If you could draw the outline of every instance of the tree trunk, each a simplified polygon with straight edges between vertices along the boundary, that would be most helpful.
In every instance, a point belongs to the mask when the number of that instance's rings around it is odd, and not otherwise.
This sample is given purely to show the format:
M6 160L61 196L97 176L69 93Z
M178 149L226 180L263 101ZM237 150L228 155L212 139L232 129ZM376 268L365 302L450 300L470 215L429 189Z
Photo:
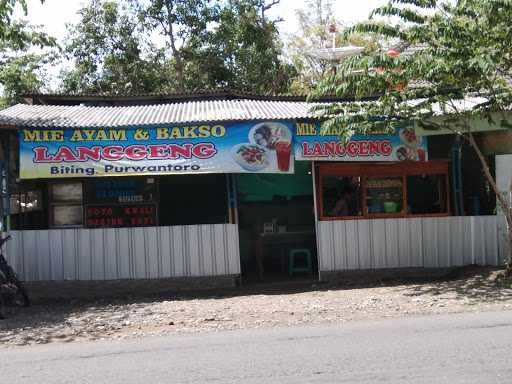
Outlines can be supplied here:
M168 22L168 32L170 45L175 62L175 67L177 78L177 91L183 92L185 88L184 79L184 67L182 58L180 53L176 46L172 17L171 17L173 10L171 5L169 1L166 1L166 6Z
M507 273L512 273L512 208L511 204L501 193L498 189L496 182L492 175L491 175L487 161L481 151L472 133L468 129L467 137L470 144L471 145L480 161L484 175L490 184L496 196L497 201L505 216L507 229L507 242L508 248L506 252L506 261Z

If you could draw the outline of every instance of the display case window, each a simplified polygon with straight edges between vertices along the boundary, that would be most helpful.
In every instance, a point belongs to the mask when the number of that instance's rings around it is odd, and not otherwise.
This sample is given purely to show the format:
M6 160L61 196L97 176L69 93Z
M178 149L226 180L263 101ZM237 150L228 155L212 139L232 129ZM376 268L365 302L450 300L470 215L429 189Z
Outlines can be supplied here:
M81 182L75 182L71 183L60 183L50 184L50 198L54 203L63 202L82 202L83 198L83 190Z
M337 163L321 164L317 166L317 189L319 216L322 220L426 216L445 216L449 214L448 184L448 161L433 161L420 163L395 163L389 164L375 163L343 164Z
M83 223L83 187L82 182L62 182L49 184L50 210L50 221L52 227L62 227L81 226Z
M52 210L53 226L59 227L68 226L78 226L82 224L83 211L83 207L80 205L53 205Z
M403 212L405 206L404 201L404 193L403 195L404 183L402 177L387 177L366 177L365 188L366 210L368 214L394 214Z
M16 214L25 213L42 210L43 206L42 201L42 191L38 190L36 191L26 191L18 193L12 194L10 197L10 214L14 215Z

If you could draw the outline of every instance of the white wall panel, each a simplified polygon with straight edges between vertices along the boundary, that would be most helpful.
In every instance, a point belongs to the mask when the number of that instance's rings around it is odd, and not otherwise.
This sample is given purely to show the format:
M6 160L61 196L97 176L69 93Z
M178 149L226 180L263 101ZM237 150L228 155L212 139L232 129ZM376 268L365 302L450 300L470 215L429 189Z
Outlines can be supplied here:
M63 280L103 280L126 279L148 279L187 276L215 276L240 274L238 227L233 224L217 224L215 225L198 225L175 227L157 227L106 229L62 229L31 231L10 231L13 240L7 244L6 251L7 258L23 279L28 281Z
M384 220L375 220L370 222L372 231L369 235L372 245L372 250L373 254L368 255L368 257L371 261L372 268L385 268L387 264L386 255L386 239L385 224Z
M103 243L105 247L104 252L105 257L104 260L104 279L109 280L116 279L118 275L119 253L117 249L118 241L118 236L117 229L111 228L103 230ZM112 257L108 257L108 255L112 255Z
M338 221L333 223L334 224L328 234L333 239L334 243L334 249L347 249L347 233L345 230L345 221ZM334 266L336 270L346 269L348 264L347 257L341 258L334 258L334 254L329 254L329 264ZM333 236L336 232L337 236Z
M346 253L347 261L347 267L350 269L359 269L359 254L358 250L359 248L358 244L359 240L358 238L357 221L346 221L345 224L347 239L347 255ZM339 233L334 232L331 236L339 236ZM338 255L334 251L333 253L335 259Z
M372 267L372 258L366 258L360 256L366 254L371 255L371 236L365 236L366 233L371 233L371 226L370 222L366 221L357 221L356 224L357 255L358 263L360 269L368 269Z
M50 251L49 249L50 261L50 265L54 267L50 267L51 275L51 280L64 280L64 265L63 258L64 258L62 232L49 232L49 243Z
M411 232L412 222L409 226L408 223L404 221L397 221L397 233L398 237L397 241L398 251L398 263L400 267L407 266L412 264L411 249Z
M133 269L131 261L133 256L132 252L132 248L130 232L130 228L121 228L116 230L117 236L115 239L116 243L116 254L117 258L116 275L121 279L126 279L133 278L133 274L132 271Z
M341 241L335 244L333 239L331 239L335 224L325 221L321 221L316 224L318 250L318 254L323 256L318 258L319 265L319 269L327 271L332 270L337 270L334 259L334 249L340 250L340 257L338 258L339 264L345 267L340 269L347 269L347 265L342 264L344 260L342 256L346 258L346 251L345 242ZM337 238L342 239L346 236L346 232L343 226L343 230L338 231L339 237Z
M474 263L481 265L501 265L505 252L504 229L503 218L498 216L478 216L476 217L444 217L339 221L320 221L317 226L319 265L321 271L410 267L445 267L466 265Z
M386 234L386 267L397 268L399 267L399 249L400 247L398 230L399 228L398 223L399 222L395 220L390 222L385 222L384 226Z

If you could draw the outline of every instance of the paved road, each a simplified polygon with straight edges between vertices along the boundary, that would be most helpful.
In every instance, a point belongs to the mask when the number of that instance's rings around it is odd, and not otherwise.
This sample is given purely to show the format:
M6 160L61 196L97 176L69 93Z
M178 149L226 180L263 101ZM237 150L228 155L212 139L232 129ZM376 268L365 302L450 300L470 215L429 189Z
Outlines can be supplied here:
M124 383L264 383L451 383L512 383L512 312L492 313L433 316L346 324L341 326L285 328L269 330L234 331L211 334L149 338L129 341L58 344L8 349L0 349L0 375L2 383Z

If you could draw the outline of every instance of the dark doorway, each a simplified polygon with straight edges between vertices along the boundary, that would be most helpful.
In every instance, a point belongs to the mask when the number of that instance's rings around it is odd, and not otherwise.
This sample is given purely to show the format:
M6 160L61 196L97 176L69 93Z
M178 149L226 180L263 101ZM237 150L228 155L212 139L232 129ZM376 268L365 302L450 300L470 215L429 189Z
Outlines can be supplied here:
M255 279L266 281L315 276L317 269L316 242L314 211L313 186L311 172L311 162L295 162L295 174L289 175L267 174L245 174L237 176L238 209L242 276L245 281Z

